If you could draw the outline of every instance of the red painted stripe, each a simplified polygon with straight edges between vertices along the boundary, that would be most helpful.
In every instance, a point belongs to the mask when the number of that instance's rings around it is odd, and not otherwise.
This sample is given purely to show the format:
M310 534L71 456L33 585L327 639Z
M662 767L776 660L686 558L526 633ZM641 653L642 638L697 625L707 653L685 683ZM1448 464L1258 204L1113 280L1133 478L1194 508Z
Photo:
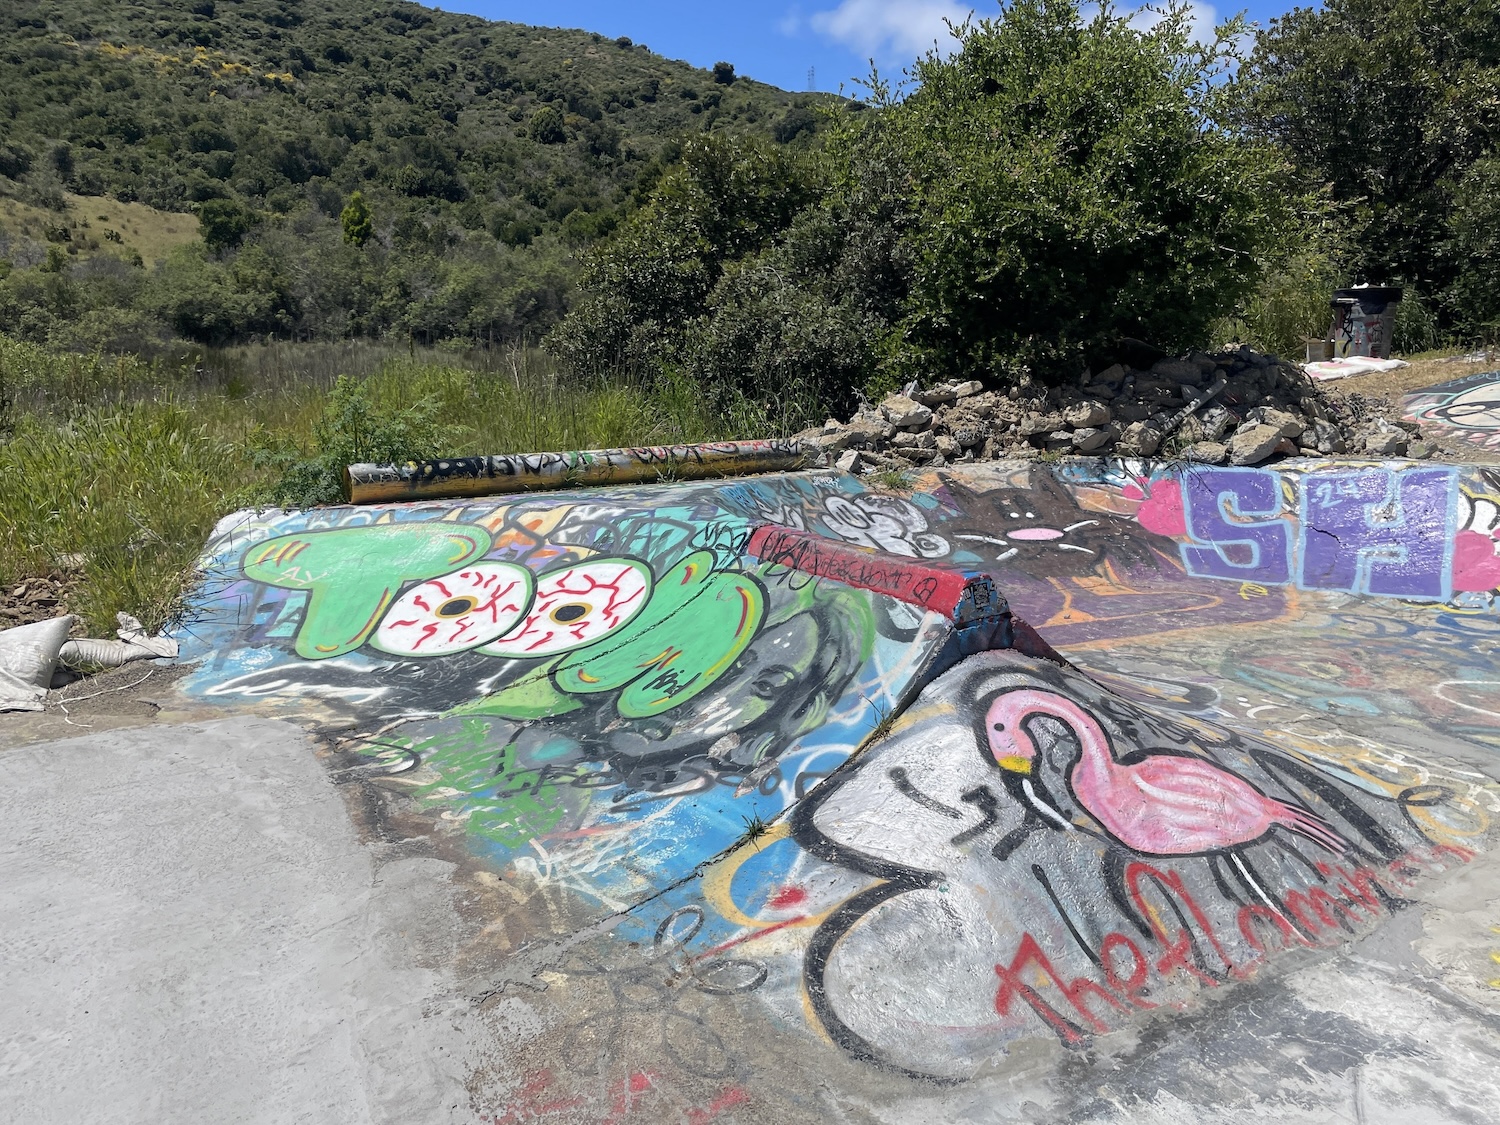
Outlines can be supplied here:
M746 552L759 560L886 595L952 617L971 576L921 562L831 540L805 531L768 524L759 526L752 535Z

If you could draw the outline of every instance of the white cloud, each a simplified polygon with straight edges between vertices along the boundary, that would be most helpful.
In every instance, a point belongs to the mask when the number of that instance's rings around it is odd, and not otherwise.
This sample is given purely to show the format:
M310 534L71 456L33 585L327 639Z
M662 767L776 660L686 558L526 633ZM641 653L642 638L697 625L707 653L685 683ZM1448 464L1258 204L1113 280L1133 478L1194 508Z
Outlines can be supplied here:
M972 12L972 7L949 0L843 0L835 9L815 13L807 20L811 27L828 38L847 46L864 56L884 60L910 61L923 54L936 43L945 55L954 46L944 20L960 25Z

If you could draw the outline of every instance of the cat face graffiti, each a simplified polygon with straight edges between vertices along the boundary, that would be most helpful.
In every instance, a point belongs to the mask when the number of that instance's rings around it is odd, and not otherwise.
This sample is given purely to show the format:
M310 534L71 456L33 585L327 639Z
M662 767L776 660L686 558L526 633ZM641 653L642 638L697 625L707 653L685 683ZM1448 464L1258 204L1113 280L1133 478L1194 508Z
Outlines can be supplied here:
M957 550L969 550L986 563L996 563L1037 578L1076 577L1097 573L1106 561L1118 566L1157 565L1158 551L1170 554L1176 546L1169 540L1148 531L1129 519L1079 507L1074 496L1045 469L1032 472L1029 489L1002 488L981 494L950 478L944 478L945 487L965 514L943 529Z

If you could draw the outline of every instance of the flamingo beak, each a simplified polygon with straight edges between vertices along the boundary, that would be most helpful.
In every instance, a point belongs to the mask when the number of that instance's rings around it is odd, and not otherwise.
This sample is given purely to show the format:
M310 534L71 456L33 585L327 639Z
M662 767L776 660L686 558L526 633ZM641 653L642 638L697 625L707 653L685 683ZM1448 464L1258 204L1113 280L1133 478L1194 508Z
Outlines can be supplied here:
M1032 769L1032 760L1028 757L1018 754L1004 755L995 758L997 765L1002 769L1017 774L1030 776Z

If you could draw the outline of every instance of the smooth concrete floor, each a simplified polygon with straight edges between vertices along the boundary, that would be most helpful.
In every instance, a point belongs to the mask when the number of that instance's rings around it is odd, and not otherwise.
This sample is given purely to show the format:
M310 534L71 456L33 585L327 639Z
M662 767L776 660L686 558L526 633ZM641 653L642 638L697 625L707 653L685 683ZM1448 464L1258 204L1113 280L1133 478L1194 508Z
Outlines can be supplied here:
M254 718L181 726L152 725L0 752L0 822L0 1119L17 1123L343 1123L468 1121L461 1066L442 1020L428 1010L444 993L440 972L408 963L399 934L390 934L375 868L304 732L288 724Z

